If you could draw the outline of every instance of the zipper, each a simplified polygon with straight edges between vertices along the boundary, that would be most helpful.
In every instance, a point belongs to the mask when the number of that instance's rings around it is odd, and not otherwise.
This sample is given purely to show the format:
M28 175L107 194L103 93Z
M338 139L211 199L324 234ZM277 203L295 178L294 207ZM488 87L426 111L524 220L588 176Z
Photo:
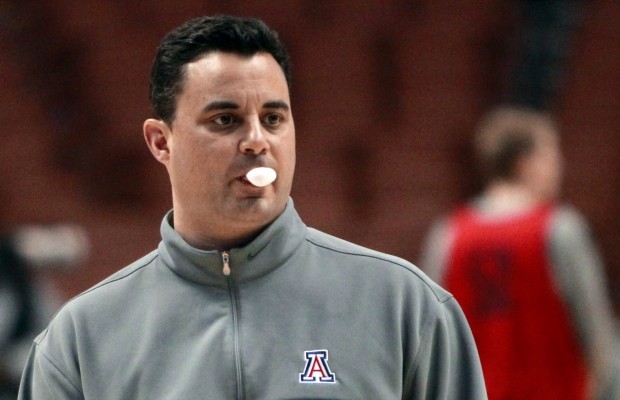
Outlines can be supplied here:
M240 344L240 340L238 310L239 308L236 290L231 280L229 280L230 295L232 304L233 324L234 347L235 369L236 377L237 399L242 400L244 399L243 379L242 368L242 361Z
M236 398L239 400L244 400L243 376L242 371L242 361L240 341L239 324L239 309L237 289L236 288L234 282L230 277L231 270L230 267L230 253L227 251L222 251L221 253L223 268L222 272L227 277L229 294L231 303L231 307L233 330L234 359L235 367L236 389Z
M222 271L225 276L229 276L231 272L230 265L230 255L228 251L222 251L221 254L223 266L223 270Z
M239 301L237 297L237 290L234 282L230 277L230 252L226 251L221 251L222 261L222 273L227 277L228 283L228 293L230 296L230 304L232 316L233 330L233 348L235 363L235 376L237 384L237 394L236 398L240 400L244 400L243 379L243 373L241 369L242 365L241 358L241 345L239 342Z

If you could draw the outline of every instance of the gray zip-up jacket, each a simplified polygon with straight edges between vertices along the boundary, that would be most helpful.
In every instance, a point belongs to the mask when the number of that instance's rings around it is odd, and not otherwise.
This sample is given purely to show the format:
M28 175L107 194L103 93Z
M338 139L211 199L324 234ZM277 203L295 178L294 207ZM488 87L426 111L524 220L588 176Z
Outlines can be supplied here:
M401 259L363 248L304 226L290 200L283 214L251 243L224 254L192 248L173 230L171 212L162 220L162 240L158 249L66 303L35 342L22 378L19 400L88 399L96 400L213 399L486 399L482 371L470 330L457 301L414 266ZM223 257L232 271L228 277L223 274Z

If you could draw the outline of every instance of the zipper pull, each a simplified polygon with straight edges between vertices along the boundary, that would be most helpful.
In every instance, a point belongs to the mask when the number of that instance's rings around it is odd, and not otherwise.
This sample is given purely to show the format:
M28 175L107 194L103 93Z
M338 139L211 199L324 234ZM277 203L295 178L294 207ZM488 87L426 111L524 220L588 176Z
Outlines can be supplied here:
M229 266L230 260L229 252L225 251L222 251L221 254L223 265L223 269L222 271L225 276L229 276L231 272L230 265Z

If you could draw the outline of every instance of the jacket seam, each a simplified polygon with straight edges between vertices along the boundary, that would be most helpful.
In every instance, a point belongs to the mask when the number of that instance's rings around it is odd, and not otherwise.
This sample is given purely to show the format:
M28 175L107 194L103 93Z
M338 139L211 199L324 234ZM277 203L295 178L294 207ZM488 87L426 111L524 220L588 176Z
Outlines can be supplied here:
M46 354L44 350L42 349L38 343L36 344L38 352L49 362L52 367L56 369L69 384L74 388L76 392L80 393L83 397L83 392L79 389L77 385L75 385L63 370L59 367L59 363L56 362L50 355Z
M304 239L318 247L331 251L342 254L363 257L370 258L382 261L387 262L400 267L413 274L432 292L434 296L440 303L444 303L451 299L454 295L450 294L440 297L430 285L415 271L400 263L381 257L374 255L360 253L336 249L316 242L309 238Z
M411 370L407 376L404 383L404 387L406 387L408 394L411 390L413 378L417 372L422 355L428 344L431 336L429 332L432 327L431 323L436 315L434 312L433 316L429 316L422 326L421 333L422 339L420 345L419 345L411 367Z
M124 275L109 281L102 282L88 289L72 298L65 303L54 315L50 320L50 324L52 323L60 311L66 307L71 302L80 297L109 284L114 283L123 279L127 278L137 272L150 265L155 259L159 257L159 254L155 254L151 260ZM42 342L46 336L49 331L49 328L47 328L38 340L37 344L38 343Z

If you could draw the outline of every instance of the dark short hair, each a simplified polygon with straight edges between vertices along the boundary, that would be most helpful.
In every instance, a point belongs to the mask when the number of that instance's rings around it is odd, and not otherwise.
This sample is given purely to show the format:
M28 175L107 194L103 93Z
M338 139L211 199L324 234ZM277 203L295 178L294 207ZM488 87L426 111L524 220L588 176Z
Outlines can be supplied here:
M475 134L475 152L482 174L486 180L501 179L512 180L515 176L517 162L524 156L532 153L537 147L539 134L543 131L547 131L557 135L559 129L554 119L549 113L521 106L503 105L492 110L480 121Z
M154 117L170 123L174 120L176 108L177 97L182 90L186 70L185 65L194 61L206 53L217 51L239 54L248 57L260 52L265 52L272 55L283 70L289 89L291 85L290 61L287 50L280 41L276 32L272 30L261 20L254 18L245 18L223 15L203 17L189 20L168 33L163 39L159 47L152 67L149 91L149 97Z

